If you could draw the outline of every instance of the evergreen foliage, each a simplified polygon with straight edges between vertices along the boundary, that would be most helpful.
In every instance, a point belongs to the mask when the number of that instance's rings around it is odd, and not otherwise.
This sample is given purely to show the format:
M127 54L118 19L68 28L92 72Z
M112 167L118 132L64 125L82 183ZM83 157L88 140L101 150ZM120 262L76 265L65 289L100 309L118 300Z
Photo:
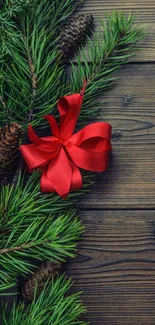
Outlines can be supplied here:
M107 16L106 22L101 22L102 29L99 40L95 33L92 40L88 37L87 55L83 48L77 57L76 63L71 62L71 73L68 79L61 57L58 45L60 30L68 17L72 14L76 7L75 0L5 0L1 3L0 12L0 126L13 122L19 123L25 131L29 123L39 127L44 123L42 117L47 114L54 114L57 118L56 103L60 96L80 91L86 77L87 85L79 123L87 123L88 119L97 117L101 103L99 96L110 87L114 80L113 74L133 53L144 33L139 27L132 25L134 18L115 13L111 16ZM0 198L0 291L11 288L18 281L19 277L26 277L34 271L35 266L34 259L38 261L51 260L65 261L67 257L75 257L76 243L83 231L83 227L76 216L75 211L68 208L72 205L70 198L74 198L87 190L87 185L92 183L92 174L84 173L84 186L80 191L72 192L67 200L63 200L56 194L44 194L40 192L39 185L40 173L36 172L29 177L24 173L19 173L14 184L1 186ZM26 307L23 303L13 306L11 313L8 317L4 307L2 325L76 325L87 325L78 319L84 309L79 301L79 294L67 296L66 293L70 287L71 282L62 277L46 285L40 296L35 298L32 304Z
M72 284L70 280L66 280L65 275L60 277L52 282L47 283L42 292L38 298L35 297L32 303L26 307L22 302L18 305L14 304L11 311L8 317L6 311L7 310L3 309L3 317L1 325L38 325L87 325L87 323L78 319L85 312L85 308L82 305L80 299L80 294L66 295Z
M17 121L26 127L29 121L33 120L33 113L36 114L34 124L40 124L42 121L42 116L51 112L61 92L61 76L63 71L63 67L59 61L60 54L57 45L58 36L60 27L63 22L75 9L74 0L57 0L53 1L49 0L45 0L39 1L35 0L27 2L27 7L22 0L16 1L16 5L12 5L14 9L14 15L7 13L7 6L3 6L5 10L0 10L0 27L1 31L0 35L0 58L1 62L0 75L0 125L5 124L11 121ZM25 10L20 10L23 5Z
M84 79L86 77L87 83L80 119L82 123L91 118L95 119L98 114L102 104L100 97L104 92L106 90L114 83L115 77L112 76L114 72L118 70L123 64L127 63L128 59L133 55L138 46L139 41L144 37L144 30L137 25L133 26L135 17L132 17L130 13L128 16L115 12L111 15L107 15L107 21L101 21L99 36L95 32L91 40L88 36L87 49L82 48L76 58L76 63L71 62L72 66L70 82L70 92L79 92Z
M83 227L76 217L74 210L65 210L65 207L71 202L64 201L56 195L40 195L38 181L34 187L37 175L35 172L24 187L23 184L23 178L20 177L16 186L12 185L4 186L1 191L0 196L0 263L2 270L0 273L0 291L1 291L15 284L18 276L28 276L34 269L36 260L57 260L64 261L68 257L74 257L75 253L76 243L79 239L83 231ZM59 210L64 210L61 213L57 214ZM31 258L33 262L28 262Z
M3 58L3 63L1 64L0 77L0 125L13 120L26 127L30 121L37 126L44 123L42 117L47 114L57 114L56 109L56 104L59 97L68 93L79 92L82 88L84 77L88 82L80 118L81 123L85 123L88 119L96 117L101 103L97 98L111 85L114 80L112 73L116 71L122 64L126 63L128 58L133 54L138 42L140 41L144 34L141 28L133 25L134 17L122 15L116 12L111 16L107 16L107 22L101 21L101 29L99 39L95 33L92 40L88 38L87 55L83 47L77 57L77 63L72 65L72 69L71 76L68 84L63 65L59 62L61 57L57 43L59 36L59 29L63 20L73 11L73 0L52 2L51 6L48 1L43 0L39 4L35 2L35 10L30 10L29 6L18 14L18 22L12 27L14 31L9 37L9 41L1 44L1 53L7 53ZM53 10L54 4L58 6Z

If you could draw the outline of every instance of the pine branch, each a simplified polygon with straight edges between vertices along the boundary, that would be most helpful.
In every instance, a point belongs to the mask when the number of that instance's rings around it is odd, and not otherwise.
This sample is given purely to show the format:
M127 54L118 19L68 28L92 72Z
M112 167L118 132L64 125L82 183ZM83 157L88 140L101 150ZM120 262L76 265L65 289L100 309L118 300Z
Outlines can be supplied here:
M34 246L34 241L31 241L27 243L23 243L22 245L13 247L6 248L0 249L0 255L6 254L14 252L21 251L25 250L33 246Z
M35 68L33 61L33 60L30 53L30 49L28 47L28 61L31 73L31 75L32 83L31 81L32 87L32 93L31 106L33 107L33 103L34 103L37 92L37 81L38 83L37 78ZM32 108L29 109L28 118L28 122L31 122L33 119L33 108Z
M42 292L39 297L35 297L32 303L26 307L22 302L18 305L14 304L11 311L9 316L8 316L5 308L3 309L2 314L2 325L39 325L61 325L87 325L85 321L79 320L79 317L85 313L85 309L82 304L80 300L80 293L69 295L67 293L70 288L72 284L71 280L67 280L64 275L59 278L51 282L47 282Z
M129 58L134 55L134 52L139 42L144 36L143 30L137 26L132 26L134 19L130 14L126 19L125 15L114 12L112 16L107 15L107 22L101 22L101 30L98 39L95 33L91 41L88 37L87 55L83 48L80 53L76 58L76 63L71 62L72 67L70 83L70 93L79 92L83 84L84 77L87 79L87 86L85 94L84 101L80 117L80 122L84 123L89 119L94 119L99 113L102 102L99 98L103 93L106 90L112 85L115 79L116 78L111 75L130 59Z
M35 115L35 119L32 124L37 125L43 122L42 116L50 113L54 109L61 90L60 78L63 72L63 66L60 65L59 60L60 54L56 44L60 27L63 22L75 9L74 5L75 0L56 0L51 3L51 0L36 1L32 5L19 12L17 17L8 20L8 28L6 25L6 31L10 37L4 37L4 41L1 45L1 59L2 61L0 77L0 96L4 98L9 111L8 115L2 104L1 107L0 117L1 125L4 120L6 124L11 119L22 124L26 128L29 120L33 118L33 112ZM4 15L0 14L0 20ZM7 25L7 18L5 22Z
M21 13L21 11L25 10L29 8L33 5L35 4L36 0L25 0L27 1L21 0L3 0L1 1L0 14L0 56L1 59L6 55L8 54L8 50L7 45L18 37L18 30L17 30L15 18Z
M40 193L39 184L40 173L35 172L28 178L19 174L18 180L16 184L9 185L1 187L0 198L0 267L4 271L0 273L0 292L15 283L17 277L23 275L27 275L36 267L32 263L28 263L28 259L38 259L42 261L48 259L64 260L68 257L74 257L75 253L76 243L83 231L83 227L76 217L74 211L70 211L66 208L74 203L70 199L82 194L92 182L92 175L84 175L85 184L83 189L72 193L67 200L63 200L57 195L53 193L49 194Z
M0 234L0 266L2 270L0 274L0 291L3 291L5 286L5 288L13 286L18 276L28 276L35 268L34 259L39 261L50 260L64 261L68 257L75 257L76 243L83 231L83 227L82 226L76 217L74 211L67 211L57 217L51 215L47 216L48 215L42 216L38 211L38 217L34 218L32 212L32 216L23 216L24 211L20 210L12 219L9 219L5 225L5 229ZM32 258L32 262L28 261Z
M58 260L63 261L68 257L74 257L76 247L76 243L84 229L78 220L73 210L66 210L66 207L72 204L71 200L63 200L55 194L41 194L39 188L39 179L40 175L37 173L33 173L30 178L25 180L25 175L21 176L20 174L16 185L9 185L1 187L0 198L0 267L2 271L0 273L0 291L1 291L14 285L17 277L29 274L35 267L34 262L29 264L28 259L45 260ZM61 211L61 214L57 213Z

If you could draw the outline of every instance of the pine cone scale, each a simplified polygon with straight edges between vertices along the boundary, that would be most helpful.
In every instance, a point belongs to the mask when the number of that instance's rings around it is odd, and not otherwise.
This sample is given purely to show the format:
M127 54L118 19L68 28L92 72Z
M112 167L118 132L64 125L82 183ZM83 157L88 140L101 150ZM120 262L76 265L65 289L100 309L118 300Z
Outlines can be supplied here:
M57 276L60 274L61 264L48 261L47 261L43 263L42 263L40 267L34 272L34 274L29 277L27 281L23 284L22 291L23 298L28 301L32 301L34 297L34 294L36 286L37 284L37 297L39 294L45 285L45 284L47 280Z
M0 128L0 178L1 180L7 178L13 174L15 165L16 165L19 155L19 146L21 141L22 135L22 126L16 123L12 123L4 126L5 127Z
M86 38L86 36L92 28L93 22L93 17L90 13L89 15L85 14L81 14L76 18L72 19L63 29L60 35L59 42L58 46L63 59L65 59L74 53L80 45L82 45Z

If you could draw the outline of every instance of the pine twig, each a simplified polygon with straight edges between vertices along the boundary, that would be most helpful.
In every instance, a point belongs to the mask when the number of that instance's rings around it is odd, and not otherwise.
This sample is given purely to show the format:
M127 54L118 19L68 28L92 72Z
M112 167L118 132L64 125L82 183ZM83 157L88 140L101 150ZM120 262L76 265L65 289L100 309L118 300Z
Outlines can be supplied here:
M34 65L32 60L31 56L28 56L28 60L31 72L32 78L32 98L31 105L33 105L34 100L36 96L37 86L37 78ZM28 122L31 122L33 119L33 108L31 108L28 115Z
M6 104L3 98L2 97L1 95L0 97L0 101L2 105L4 108L5 109L6 108Z
M0 249L0 255L5 254L6 254L10 253L24 250L29 248L33 246L34 246L34 241L31 241L31 242L24 244L22 244L22 245L9 248Z

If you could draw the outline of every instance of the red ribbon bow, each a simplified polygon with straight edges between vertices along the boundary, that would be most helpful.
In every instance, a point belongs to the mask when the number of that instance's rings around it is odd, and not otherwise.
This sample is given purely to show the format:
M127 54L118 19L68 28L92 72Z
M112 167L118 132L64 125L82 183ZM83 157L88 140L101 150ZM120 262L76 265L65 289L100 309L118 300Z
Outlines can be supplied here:
M29 138L32 143L27 145L21 145L20 149L30 171L38 167L42 167L41 186L42 192L56 192L64 198L67 197L68 193L72 190L80 189L82 186L82 178L79 167L86 170L100 172L106 170L108 166L109 152L111 149L110 138L111 140L111 125L104 122L98 122L85 127L77 133L73 134L80 111L84 95L84 87L81 94L78 93L60 98L58 102L58 108L60 115L60 125L58 126L54 117L49 115L44 117L49 122L51 129L53 135L41 138L38 137L34 131L31 125L28 128L28 134Z

